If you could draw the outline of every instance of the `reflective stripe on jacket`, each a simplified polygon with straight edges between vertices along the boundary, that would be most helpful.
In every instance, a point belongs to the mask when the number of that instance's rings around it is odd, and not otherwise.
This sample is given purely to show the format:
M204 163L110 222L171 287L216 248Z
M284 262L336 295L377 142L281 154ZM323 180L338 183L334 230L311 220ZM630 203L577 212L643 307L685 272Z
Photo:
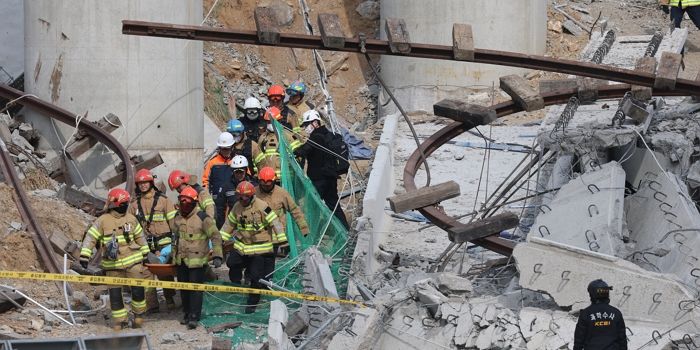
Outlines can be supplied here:
M273 251L273 244L278 242L272 238L277 238L283 231L281 223L275 211L270 208L267 203L258 198L254 198L247 207L243 207L238 201L234 206L230 212L225 223L220 232L223 239L228 240L233 236L236 240L233 248L243 255L252 255L269 253Z
M223 258L222 249L222 242L214 220L203 211L193 211L187 216L183 216L179 212L174 221L174 235L176 239L173 250L174 261L176 265L185 265L190 268L197 268L206 266L209 258L209 240L212 244L213 256Z
M143 234L143 230L135 217L131 214L127 213L122 215L113 210L100 216L90 228L87 233L81 247L80 256L90 259L93 255L93 250L99 241L101 244L101 250L103 255L107 245L114 237L118 245L118 252L116 260L107 259L104 255L101 264L102 268L107 270L124 269L142 262L145 257L150 251Z

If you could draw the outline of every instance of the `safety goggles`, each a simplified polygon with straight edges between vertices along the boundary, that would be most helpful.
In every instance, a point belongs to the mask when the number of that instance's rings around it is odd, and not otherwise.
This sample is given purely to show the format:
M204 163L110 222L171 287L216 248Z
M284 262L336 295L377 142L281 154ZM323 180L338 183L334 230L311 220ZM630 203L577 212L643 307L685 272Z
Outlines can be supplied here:
M257 109L247 109L246 111L245 109L245 114L251 116L257 115L259 114L259 110Z
M233 173L239 172L237 173L244 172L246 171L246 168L236 168L232 170L235 172Z
M268 100L273 101L281 101L283 100L283 96L279 95L271 95L273 96L268 96Z

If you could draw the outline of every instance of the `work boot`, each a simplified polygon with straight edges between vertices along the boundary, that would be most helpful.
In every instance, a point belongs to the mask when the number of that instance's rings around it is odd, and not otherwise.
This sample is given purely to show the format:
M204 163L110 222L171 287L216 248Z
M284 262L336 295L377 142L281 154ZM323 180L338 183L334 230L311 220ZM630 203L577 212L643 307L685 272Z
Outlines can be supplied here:
M187 314L186 313L184 317L180 322L180 324L183 325L187 325L189 321L189 315Z
M165 297L166 302L166 306L168 310L176 310L177 308L173 297L169 295Z
M114 322L113 328L112 326L113 331L120 331L127 327L128 325L128 323L126 322L116 322L115 324Z
M140 316L135 316L134 320L132 324L133 328L142 328L142 327L144 323L144 318L139 315Z
M187 328L191 330L196 329L198 326L198 321L194 320L189 320L187 324Z

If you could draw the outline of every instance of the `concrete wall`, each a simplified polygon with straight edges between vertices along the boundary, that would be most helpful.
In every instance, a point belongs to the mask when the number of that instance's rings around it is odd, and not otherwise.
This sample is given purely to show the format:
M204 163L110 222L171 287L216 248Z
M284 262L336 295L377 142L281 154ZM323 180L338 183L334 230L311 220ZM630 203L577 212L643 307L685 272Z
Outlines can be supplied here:
M395 143L399 114L394 114L386 117L384 123L381 139L376 149L372 168L363 200L363 213L360 222L369 221L369 223L360 234L359 240L365 242L368 246L356 250L356 254L362 251L368 252L365 268L367 269L366 273L371 274L378 267L375 254L382 239L382 232L386 232L391 224L391 218L385 211L387 200L394 193L395 183L393 172Z
M532 54L544 54L546 47L546 0L442 0L437 2L416 0L381 0L381 36L386 39L384 23L386 18L403 18L406 22L411 41L417 43L452 45L452 23L466 23L472 25L475 47L482 49L493 49ZM408 110L420 109L432 111L432 104L442 98L454 96L464 96L466 88L490 88L493 81L498 87L498 77L510 74L522 74L525 70L499 66L392 56L383 56L381 60L382 76L391 87L399 101Z
M0 2L0 49L0 68L0 83L8 83L14 78L18 77L24 70L24 49L23 0L4 0Z
M180 24L199 24L203 17L202 1L174 0L109 0L105 1L77 0L58 1L39 0L24 2L26 39L25 54L26 90L75 113L89 113L88 119L97 120L110 112L118 115L125 126L113 133L134 155L158 149L169 167L182 168L200 174L203 143L203 91L202 42L121 35L121 21L125 19L168 22ZM99 148L78 162L81 174L92 187L100 190L103 184L95 179L113 164L114 158ZM33 117L33 121L47 141L42 148L61 148L50 124L44 117ZM62 141L70 136L73 128L59 126ZM158 168L159 176L167 177L168 166ZM75 167L69 167L75 180Z

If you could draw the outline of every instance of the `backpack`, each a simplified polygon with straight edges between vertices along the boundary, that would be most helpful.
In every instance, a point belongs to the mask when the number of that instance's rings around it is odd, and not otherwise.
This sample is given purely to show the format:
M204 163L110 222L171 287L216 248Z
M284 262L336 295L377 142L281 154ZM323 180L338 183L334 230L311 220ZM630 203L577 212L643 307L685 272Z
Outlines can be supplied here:
M347 173L349 169L350 165L349 160L349 150L348 146L345 142L342 134L330 132L329 131L328 136L327 145L328 149L334 153L330 155L331 167L334 168L336 175L339 176ZM339 155L342 159L338 157Z

